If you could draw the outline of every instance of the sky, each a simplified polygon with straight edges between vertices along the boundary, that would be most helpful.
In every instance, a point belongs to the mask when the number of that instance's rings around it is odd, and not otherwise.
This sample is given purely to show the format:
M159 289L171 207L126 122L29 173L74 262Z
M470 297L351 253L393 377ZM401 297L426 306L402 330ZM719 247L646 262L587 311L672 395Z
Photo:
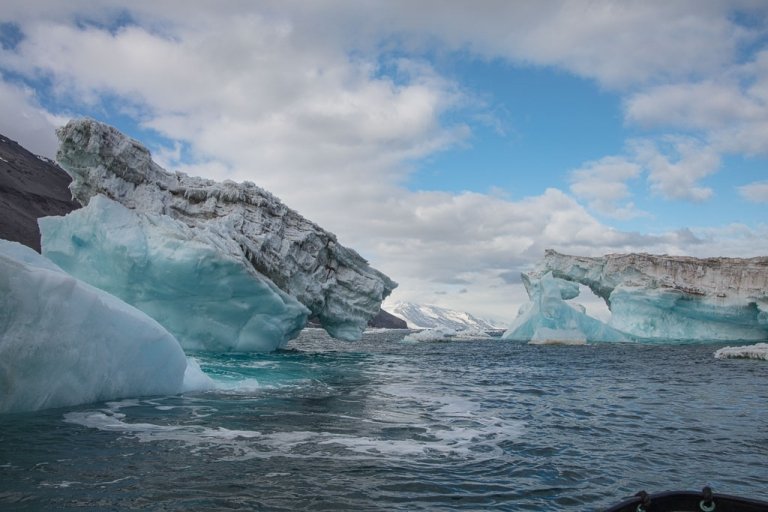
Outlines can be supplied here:
M547 248L578 255L636 252L679 255L749 257L768 254L768 226L764 213L768 199L768 3L761 1L565 1L338 0L298 1L158 1L4 0L0 16L0 132L40 155L56 157L55 127L74 117L91 117L112 125L145 144L164 168L219 180L252 181L331 232L400 284L390 300L432 304L509 322L527 299L519 273L533 267Z

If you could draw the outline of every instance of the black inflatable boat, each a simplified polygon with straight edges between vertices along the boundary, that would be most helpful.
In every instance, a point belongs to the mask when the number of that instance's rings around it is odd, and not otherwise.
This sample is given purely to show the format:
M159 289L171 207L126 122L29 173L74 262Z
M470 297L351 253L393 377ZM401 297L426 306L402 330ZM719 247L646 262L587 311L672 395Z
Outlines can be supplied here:
M768 512L768 502L724 494L713 493L709 487L705 487L701 492L688 491L667 491L654 494L649 494L644 491L640 492L635 496L608 508L603 512Z

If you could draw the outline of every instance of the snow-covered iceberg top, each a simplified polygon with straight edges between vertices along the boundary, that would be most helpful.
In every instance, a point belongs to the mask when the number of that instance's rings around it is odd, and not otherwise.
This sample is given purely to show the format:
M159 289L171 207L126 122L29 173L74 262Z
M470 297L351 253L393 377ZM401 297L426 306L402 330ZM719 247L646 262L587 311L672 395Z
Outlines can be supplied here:
M597 295L605 300L611 312L610 328L633 338L648 340L750 340L759 341L768 339L768 258L699 258L642 254L612 254L600 257L569 256L547 249L544 258L533 271L523 274L524 283L533 302L539 293L535 288L547 274L564 281L586 285ZM527 312L527 316L536 316L539 312Z
M187 369L187 360L177 341L157 322L145 314L103 291L72 277L31 249L15 242L0 240L0 413L59 407L126 397L180 393L184 389L204 384L205 378L197 368ZM185 370L190 383L184 387Z
M212 244L238 248L242 261L306 307L333 337L351 340L360 338L369 319L378 313L382 301L397 285L387 276L372 268L358 253L339 244L336 237L287 207L275 197L252 183L217 182L166 171L152 161L150 153L144 146L109 126L88 119L72 120L57 131L60 142L57 160L73 178L71 189L74 197L86 206L95 195L102 194L131 209L148 214L167 216L193 229L205 230L208 238L219 240Z
M718 359L743 358L750 359L760 359L768 361L768 343L756 343L758 344L744 346L730 347L724 347L718 350L714 353L714 357Z

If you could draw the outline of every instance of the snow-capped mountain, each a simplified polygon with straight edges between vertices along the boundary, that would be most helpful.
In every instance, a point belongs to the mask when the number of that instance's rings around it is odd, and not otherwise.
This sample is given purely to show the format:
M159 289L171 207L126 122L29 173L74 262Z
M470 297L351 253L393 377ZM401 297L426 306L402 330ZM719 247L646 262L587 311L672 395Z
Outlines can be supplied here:
M448 309L432 305L424 305L405 302L398 302L383 308L393 315L406 321L409 328L447 328L457 330L475 329L484 330L500 329L504 327L487 320L480 319L468 313Z

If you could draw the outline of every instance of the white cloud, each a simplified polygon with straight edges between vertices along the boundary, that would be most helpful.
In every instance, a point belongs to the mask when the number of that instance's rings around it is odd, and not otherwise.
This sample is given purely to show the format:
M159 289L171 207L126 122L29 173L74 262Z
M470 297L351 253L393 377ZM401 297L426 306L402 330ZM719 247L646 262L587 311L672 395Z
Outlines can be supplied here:
M716 172L720 165L720 155L713 149L692 138L679 136L675 137L669 136L660 142L647 139L634 141L632 147L637 161L642 162L647 169L651 191L667 199L679 199L695 201L703 201L711 197L714 191L710 188L697 185L700 180Z
M731 80L717 82L713 81L671 84L652 88L637 93L628 99L625 106L627 121L645 128L657 128L690 131L700 133L714 149L720 152L768 155L768 97L763 96L768 87L768 75L744 74L743 70L755 70L754 66L745 66L739 69L739 74ZM752 84L746 88L743 83Z
M760 182L755 182L739 187L738 188L739 193L747 200L758 203L768 203L768 181L758 181Z
M669 84L651 88L638 93L629 98L626 105L626 116L629 121L645 126L670 126L674 128L710 130L738 121L754 121L766 117L766 107L757 103L740 89L738 83L719 83L711 81L706 82Z
M23 144L27 149L36 154L51 158L55 156L58 143L54 131L56 126L63 124L62 120L50 114L36 103L34 91L22 86L17 86L0 80L0 133Z
M596 161L587 162L580 168L570 172L571 185L570 190L578 197L588 202L590 207L598 212L608 216L623 219L633 218L645 214L636 209L633 203L626 200L631 194L627 185L627 181L638 177L642 169L640 165L624 157L614 156L608 156Z
M734 23L731 13L736 10L765 11L765 6L752 2L715 1L702 3L695 0L628 2L606 0L597 2L569 0L529 3L500 0L477 3L435 1L387 2L377 6L364 23L393 29L404 28L405 37L426 34L456 48L468 49L480 55L565 69L610 87L623 87L634 84L712 73L731 61L741 44L760 35Z

